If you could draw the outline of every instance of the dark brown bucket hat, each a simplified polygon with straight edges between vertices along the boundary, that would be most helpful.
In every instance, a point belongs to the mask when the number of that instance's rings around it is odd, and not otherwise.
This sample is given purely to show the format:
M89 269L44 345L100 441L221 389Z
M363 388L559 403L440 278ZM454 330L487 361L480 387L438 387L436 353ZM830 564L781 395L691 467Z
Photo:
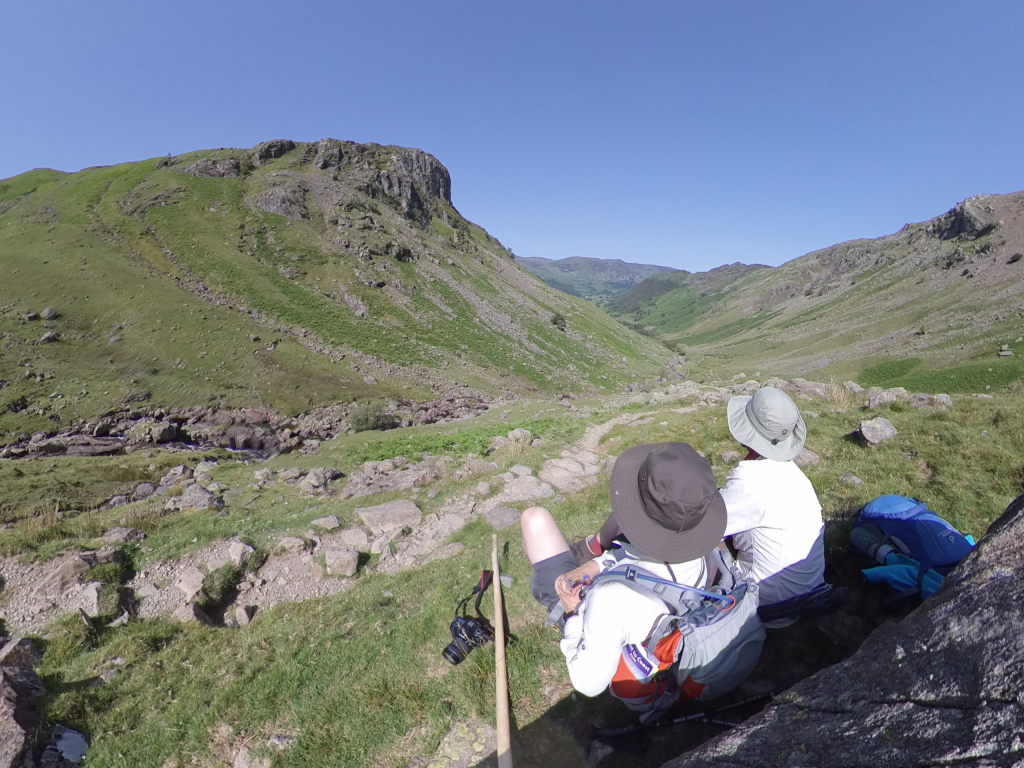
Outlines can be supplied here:
M616 460L611 473L611 505L615 519L622 532L639 551L659 561L678 563L703 557L721 542L726 526L726 507L715 482L709 462L701 456L686 442L667 442L635 446L622 453Z

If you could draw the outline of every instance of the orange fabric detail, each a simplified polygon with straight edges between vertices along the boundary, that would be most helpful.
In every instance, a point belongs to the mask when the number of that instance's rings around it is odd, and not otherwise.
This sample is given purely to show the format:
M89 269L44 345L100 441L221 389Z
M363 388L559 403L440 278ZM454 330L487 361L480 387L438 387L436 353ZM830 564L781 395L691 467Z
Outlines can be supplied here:
M613 694L622 699L639 699L651 696L655 693L657 683L642 683L634 677L624 657L620 656L619 663L610 685Z
M677 649L682 639L682 634L678 631L672 631L661 639L656 645L654 655L660 661L659 668L664 669L674 661Z
M707 686L698 683L691 677L687 677L681 688L681 693L683 698L694 700L698 700Z

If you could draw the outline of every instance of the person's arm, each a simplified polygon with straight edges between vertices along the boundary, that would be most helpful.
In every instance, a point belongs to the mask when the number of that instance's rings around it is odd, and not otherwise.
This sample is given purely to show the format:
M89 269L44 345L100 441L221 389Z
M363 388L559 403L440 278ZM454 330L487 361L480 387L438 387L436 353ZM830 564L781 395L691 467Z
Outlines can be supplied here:
M763 519L765 511L763 501L756 492L745 473L742 464L732 470L729 474L724 485L720 491L726 506L727 514L727 524L724 536L728 536L755 528L760 524Z
M597 696L609 686L618 666L625 637L622 612L614 586L610 585L589 595L583 610L566 621L563 638L560 643L573 687L586 696Z

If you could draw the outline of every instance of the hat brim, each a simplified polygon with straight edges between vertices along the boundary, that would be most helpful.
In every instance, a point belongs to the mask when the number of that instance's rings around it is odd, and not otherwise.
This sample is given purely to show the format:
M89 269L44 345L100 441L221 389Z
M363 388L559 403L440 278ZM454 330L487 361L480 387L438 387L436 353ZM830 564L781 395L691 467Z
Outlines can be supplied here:
M757 432L746 415L746 406L753 396L734 396L727 403L727 419L730 432L739 443L753 449L762 456L775 461L790 461L800 454L806 442L807 431L802 416L798 412L797 421L789 435L775 444Z
M669 563L680 563L704 557L721 542L726 528L726 507L721 494L716 492L701 521L691 529L680 532L664 528L648 516L641 499L638 482L638 473L648 454L667 443L637 445L622 453L616 460L612 469L610 486L612 511L619 528L633 546L652 559Z

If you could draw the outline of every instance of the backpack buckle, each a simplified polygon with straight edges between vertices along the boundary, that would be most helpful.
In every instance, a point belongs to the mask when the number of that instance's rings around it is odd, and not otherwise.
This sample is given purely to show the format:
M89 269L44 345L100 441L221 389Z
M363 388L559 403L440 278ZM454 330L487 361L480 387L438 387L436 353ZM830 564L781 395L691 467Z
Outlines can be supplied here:
M627 566L625 573L625 578L630 581L635 581L637 574L636 568L631 566Z

